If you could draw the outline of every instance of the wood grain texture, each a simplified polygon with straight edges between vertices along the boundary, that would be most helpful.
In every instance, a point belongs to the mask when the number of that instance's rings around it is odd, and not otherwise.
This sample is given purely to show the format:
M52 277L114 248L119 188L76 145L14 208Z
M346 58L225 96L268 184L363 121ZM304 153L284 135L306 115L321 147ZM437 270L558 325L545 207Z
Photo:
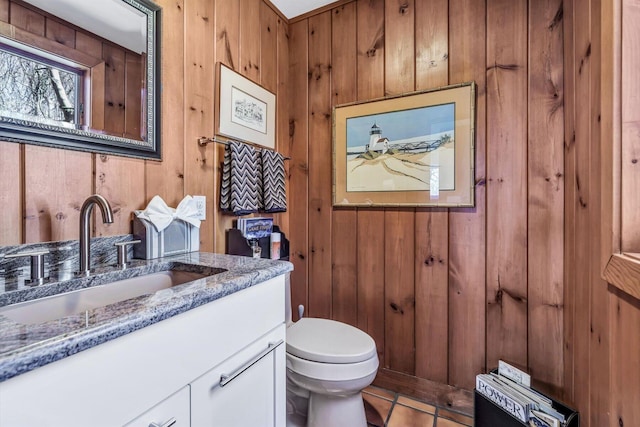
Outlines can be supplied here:
M308 82L307 76L308 70L308 21L304 20L291 25L289 29L289 76L290 82L289 91L289 152L291 159L289 163L290 172L289 181L289 202L290 219L289 223L290 259L294 266L294 270L291 274L292 298L293 308L301 304L308 306L309 296L309 279L308 275L309 261L309 222L308 218L309 176L308 131L309 127ZM297 316L294 312L294 321Z
M357 209L357 239L358 243L357 266L358 326L374 338L377 348L380 366L385 366L385 302L384 298L385 278L385 260L384 251L385 233L380 231L380 224L384 223L384 209ZM384 0L372 0L356 2L357 48L357 100L363 100L384 97Z
M147 203L145 196L146 192L144 187L133 183L145 183L145 175L144 160L104 155L104 154L95 155L95 191L106 198L112 207L114 220L112 224L105 224L97 217L95 228L96 236L108 236L132 233L131 221L133 217L132 212L138 209L144 209Z
M208 196L206 205L207 219L200 225L200 251L214 251L215 246L214 199L216 179L215 146L200 147L196 142L199 137L205 135L213 135L214 103L213 104L214 84L212 77L214 73L214 54L212 44L202 44L202 40L212 40L214 36L214 8L211 2L204 0L197 0L184 3L185 23L185 46L199 46L185 51L184 72L185 77L184 94L184 130L185 164L184 189L186 194Z
M563 363L564 367L563 390L563 398L569 401L574 402L574 343L576 266L575 261L576 237L574 220L576 211L575 162L575 111L576 107L575 74L574 12L574 0L565 0L563 4L563 20L564 44L563 48L564 60L564 130L565 135L564 154L565 178L564 201L564 289L563 293L564 305L563 315L564 321L564 347Z
M640 149L640 84L635 76L640 65L640 54L638 50L640 46L640 31L637 30L637 26L640 21L640 5L638 1L630 0L623 0L622 5L622 80L623 84L622 97L622 179L622 196L621 219L623 232L621 236L622 242L621 247L622 251L634 251L640 249L640 198L635 196L640 184L640 164L638 160Z
M530 373L538 380L558 389L562 389L563 379L563 251L564 247L563 236L564 223L563 216L564 200L564 139L562 31L562 0L548 0L529 7L529 68L528 97L529 101L527 165L528 171L528 329L528 356Z
M449 27L448 16L449 18L448 0L420 1L415 3L415 49L416 53L415 68L416 90L435 88L447 85L449 73L448 63L449 53L448 33Z
M92 155L88 153L61 150L37 146L27 145L25 149L25 170L27 174L24 192L25 214L25 243L29 243L77 239L79 227L79 212L82 204L87 197L93 194Z
M7 22L9 22L9 0L0 0L0 21Z
M111 135L124 136L125 126L125 54L123 49L115 47L107 43L103 43L103 58L105 62L105 96L104 119L104 130Z
M356 326L358 322L357 254L358 250L357 229L357 209L333 209L332 216L332 307L332 315L334 319ZM333 106L355 101L357 96L356 56L352 55L356 48L356 3L350 3L343 6L335 8L331 11L332 22L331 61L331 93Z
M449 275L448 246L449 229L447 209L418 209L415 214L415 233L416 237L415 248L415 333L416 361L415 376L446 384L448 380L449 334L448 315L448 279Z
M23 165L21 153L21 145L8 142L0 142L0 203L3 207L2 212L2 225L0 228L0 245L15 245L23 243L23 223L22 218L23 200L22 195L23 169Z
M184 196L184 158L185 144L183 140L184 136L184 120L173 120L172 117L182 117L185 109L184 96L185 71L184 60L184 0L163 0L157 3L163 8L162 19L165 27L171 31L163 31L162 47L163 53L161 60L161 72L163 87L161 118L161 133L162 161L145 161L145 204L154 196L159 194L169 206L177 206Z
M489 0L487 4L487 139L492 142L487 146L487 229L492 231L487 236L487 257L490 261L487 266L487 366L496 366L499 358L527 367L527 184L527 120L527 1Z
M357 269L358 327L368 333L376 343L380 366L385 366L385 286L385 233L380 231L380 224L384 224L385 218L385 212L381 209L363 209L357 211Z
M486 166L487 147L486 128L487 107L486 86L486 3L469 0L451 0L449 4L449 27L454 28L465 28L466 31L450 31L449 64L449 80L451 84L474 80L477 86L475 144L475 208L459 209L450 209L449 222L449 384L470 389L475 386L475 375L486 370L486 265L488 261L486 257Z
M331 270L331 233L332 191L331 187L332 153L331 85L331 11L309 18L308 36L309 50L308 61L309 119L309 143L308 148L309 164L314 166L309 169L309 204L308 208L309 234L309 316L331 318L332 287Z
M143 101L140 88L143 87L143 73L144 67L141 56L127 51L125 54L125 99L124 110L125 114L124 133L125 137L138 140L142 140L146 134L145 123L141 109Z
M219 62L238 72L240 71L240 25L240 2L236 0L222 0L215 2L215 32L216 36L215 55L215 63ZM226 229L233 227L233 216L218 214L219 197L212 195L213 200L215 217L214 246L216 252L224 253L226 248ZM224 151L224 145L214 144L214 176L215 184L214 190L218 195ZM214 108L218 108L220 100L216 99L214 103ZM214 73L214 84L217 84L218 76ZM214 109L213 115L218 114Z
M638 258L630 256L626 254L613 254L603 272L603 277L607 282L629 295L640 300L640 263Z
M45 26L45 17L34 10L22 6L22 5L12 2L10 5L10 23L31 33L41 36L45 36L46 29Z
M591 45L590 8L580 3L576 3L574 13L575 24L573 60L575 65L574 88L576 96L575 123L575 169L573 178L570 182L575 186L575 194L573 202L575 206L574 217L569 219L575 224L575 249L573 262L576 266L575 272L574 305L575 303L573 365L575 380L573 401L582 413L590 414L590 381L583 382L582 378L589 378L593 374L589 370L591 323L591 291L592 281L590 265L592 249L589 245L591 231L589 217L593 208L592 197L598 197L591 192L590 167L590 154L591 126L590 122L591 104L590 96L585 98L581 94L590 93L592 63L591 58Z
M414 35L415 27L415 7L414 0L385 0L385 74L386 78L385 87L385 95L396 95L414 90L415 74L415 65L414 61L415 49L415 39Z
M265 3L260 1L260 27L261 31L260 40L260 61L258 66L260 73L260 82L262 86L273 93L277 92L278 57L279 53L278 46L278 15Z
M240 36L240 66L237 71L255 82L260 83L260 53L261 33L259 30L260 26L260 0L240 0L240 28L239 32Z
M415 259L415 291L416 307L415 316L416 376L444 383L448 382L448 284L449 240L448 209L418 209L415 215L416 250ZM415 87L418 91L447 85L449 73L448 64L448 14L448 1L439 1L430 2L416 2L416 51L415 62L416 76Z
M290 157L289 132L289 42L289 32L288 25L282 18L277 17L277 50L278 54L277 67L277 115L276 119L277 127L277 149L284 157ZM282 232L289 236L289 222L291 205L288 200L288 211L277 215L277 221ZM285 185L287 197L290 195L290 179L289 181L291 161L285 161Z
M75 48L80 51L97 58L102 58L102 41L95 36L77 30L75 38Z
M45 36L50 39L58 43L62 44L71 48L75 48L75 37L76 31L68 25L63 24L56 20L50 18L46 18L46 25Z
M383 367L389 369L411 375L415 375L415 274L414 270L415 256L415 231L414 227L415 213L413 209L386 209L384 217L385 247L385 288L384 292L385 302L385 363Z

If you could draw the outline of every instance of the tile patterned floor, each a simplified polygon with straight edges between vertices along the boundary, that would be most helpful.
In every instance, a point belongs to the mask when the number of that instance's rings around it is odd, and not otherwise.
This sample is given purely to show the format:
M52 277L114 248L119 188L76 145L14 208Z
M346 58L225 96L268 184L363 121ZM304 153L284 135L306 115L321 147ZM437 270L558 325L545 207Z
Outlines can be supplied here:
M473 426L473 419L466 415L453 412L445 408L441 408L386 390L371 386L363 390L363 395L368 424L371 427L464 427Z

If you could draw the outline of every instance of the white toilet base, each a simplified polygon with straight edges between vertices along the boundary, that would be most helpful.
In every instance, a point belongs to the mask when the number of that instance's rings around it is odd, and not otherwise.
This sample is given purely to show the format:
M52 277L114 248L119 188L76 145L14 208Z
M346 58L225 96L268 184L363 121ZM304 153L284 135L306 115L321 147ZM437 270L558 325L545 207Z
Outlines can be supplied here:
M328 426L337 427L366 427L367 425L363 400L360 392L349 396L341 395L341 396L321 394L311 392L310 395L307 422L307 427L324 427Z

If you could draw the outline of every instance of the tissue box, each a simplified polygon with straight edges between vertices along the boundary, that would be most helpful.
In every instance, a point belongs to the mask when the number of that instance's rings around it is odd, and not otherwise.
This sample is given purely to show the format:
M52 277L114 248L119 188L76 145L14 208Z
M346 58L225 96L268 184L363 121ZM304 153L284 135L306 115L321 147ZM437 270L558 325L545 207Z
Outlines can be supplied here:
M133 246L134 258L143 259L152 259L167 256L199 251L199 228L181 220L177 219L173 220L169 226L159 233L156 228L152 223L144 219L139 218L134 215L133 226L133 234L135 240L140 240L141 242Z

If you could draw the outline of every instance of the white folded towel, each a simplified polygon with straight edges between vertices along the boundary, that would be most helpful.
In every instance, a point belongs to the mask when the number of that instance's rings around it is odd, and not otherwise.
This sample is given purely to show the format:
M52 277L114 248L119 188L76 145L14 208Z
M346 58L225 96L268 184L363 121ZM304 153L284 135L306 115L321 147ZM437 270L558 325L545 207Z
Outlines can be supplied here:
M198 218L197 202L189 195L184 198L175 209L168 206L164 200L160 196L155 195L144 210L140 211L135 211L136 217L148 220L156 227L159 232L169 226L174 219L178 219L193 225L199 229L201 221Z

